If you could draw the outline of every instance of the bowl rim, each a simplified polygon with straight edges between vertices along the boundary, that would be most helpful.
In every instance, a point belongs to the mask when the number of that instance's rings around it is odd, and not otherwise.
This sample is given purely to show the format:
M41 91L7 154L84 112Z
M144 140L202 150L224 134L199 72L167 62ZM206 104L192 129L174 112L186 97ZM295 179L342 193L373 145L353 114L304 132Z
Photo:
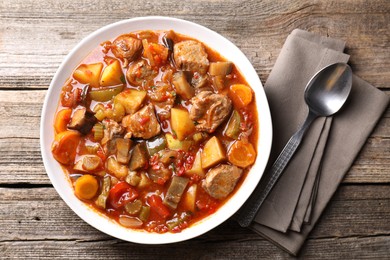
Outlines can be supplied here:
M53 77L45 97L41 114L40 131L40 148L45 169L48 176L55 189L65 203L82 219L90 225L109 235L126 241L143 244L165 244L183 241L199 236L218 226L232 216L244 204L256 187L262 176L269 158L272 141L272 125L271 116L267 99L261 82L254 68L244 53L229 40L211 29L190 21L176 18L160 16L144 16L118 21L102 27L96 30L80 41L69 53L62 62ZM64 185L64 181L69 184L68 178L60 166L54 159L51 153L51 143L54 137L53 118L54 112L49 110L50 106L58 107L59 95L53 96L55 92L59 92L65 80L70 74L61 73L65 70L71 71L100 43L125 33L124 27L129 26L145 26L152 30L165 30L170 29L197 39L218 52L230 61L228 55L209 45L214 45L202 39L205 34L217 43L223 43L225 48L231 50L240 62L238 65L234 62L254 91L256 99L259 125L258 129L259 133L257 148L258 154L255 163L250 171L258 174L248 174L241 186L231 198L213 214L193 224L179 233L165 233L161 234L125 228L96 210L89 207L75 196L71 185ZM61 174L55 174L59 167L61 168ZM249 69L245 73L239 68ZM195 31L186 31L187 27ZM126 32L136 31L131 29ZM50 102L53 97L54 101Z

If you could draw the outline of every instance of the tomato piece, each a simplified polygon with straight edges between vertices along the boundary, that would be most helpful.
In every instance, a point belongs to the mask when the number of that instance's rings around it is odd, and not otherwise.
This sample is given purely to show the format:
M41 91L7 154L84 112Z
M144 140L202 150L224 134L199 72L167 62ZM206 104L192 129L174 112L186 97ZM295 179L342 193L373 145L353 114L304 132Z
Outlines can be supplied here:
M118 209L125 205L127 203L132 201L138 197L138 192L127 183L125 182L119 182L111 188L109 193L108 200L111 205L114 209Z
M165 219L166 218L170 215L170 211L169 210L162 202L162 200L160 196L156 195L152 195L147 198L147 201L152 210L154 211L163 218Z
M103 160L101 161L105 161L107 157L106 158L105 152L101 149L100 149L96 152L97 156L98 156Z

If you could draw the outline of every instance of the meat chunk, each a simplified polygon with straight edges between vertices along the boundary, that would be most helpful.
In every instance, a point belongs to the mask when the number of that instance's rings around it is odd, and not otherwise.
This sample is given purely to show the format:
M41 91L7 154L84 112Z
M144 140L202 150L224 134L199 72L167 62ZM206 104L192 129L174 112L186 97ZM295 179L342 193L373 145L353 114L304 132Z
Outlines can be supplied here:
M217 127L228 117L232 108L232 103L229 97L221 94L217 94L210 91L203 91L191 99L192 105L190 112L190 119L197 122L196 129L199 131L204 131L210 133L214 132Z
M191 85L193 86L195 90L195 94L197 94L203 91L211 91L213 90L209 82L209 76L206 74L202 75L196 72L193 77L191 81Z
M242 174L243 170L235 166L224 164L222 164L210 170L206 175L206 177L202 184L203 189L212 197L218 199L223 199L227 197L233 190L236 185Z
M130 65L128 71L127 69L126 77L128 81L132 84L136 86L143 86L151 84L153 84L153 80L157 75L158 72L152 69L152 67L148 64L146 60L141 60L139 61L134 63Z
M142 50L142 41L133 37L129 35L125 34L120 36L113 41L112 47L111 49L113 53L116 57L127 61L128 62L135 60Z
M209 61L204 46L200 43L192 40L183 41L178 43L174 45L174 59L177 66L180 70L195 72L198 72L203 75L207 72L209 65Z
M160 119L161 120L165 120L170 118L170 111L174 104L176 95L175 94L173 89L171 85L160 82L156 84L156 86L150 89L147 94L149 98L154 104L158 115L159 115Z
M129 137L129 133L132 136L145 139L148 139L155 136L159 134L161 130L159 123L156 117L153 105L149 104L141 109L133 115L128 115L123 118L122 123L123 126L126 127L127 132L126 137Z
M104 129L104 136L101 142L103 145L107 143L108 141L112 140L115 135L122 135L125 129L115 121L110 119L107 119L103 121Z

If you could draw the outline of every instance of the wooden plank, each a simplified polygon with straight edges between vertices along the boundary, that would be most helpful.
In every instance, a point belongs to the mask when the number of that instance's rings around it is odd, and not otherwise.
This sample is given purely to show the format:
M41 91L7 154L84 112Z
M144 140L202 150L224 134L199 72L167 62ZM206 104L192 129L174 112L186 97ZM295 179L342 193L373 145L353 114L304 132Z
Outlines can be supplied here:
M165 245L161 246L149 245L138 245L115 240L86 242L87 241L53 241L49 240L37 241L20 241L0 242L0 249L4 259L110 259L114 260L127 259L232 259L296 259L267 242L260 239L259 240L231 241L199 241L195 240L190 243L180 243L173 245ZM381 236L370 238L352 238L309 240L307 244L299 255L300 258L309 259L388 259L390 238Z
M81 39L100 27L119 20L139 16L158 14L182 18L199 23L220 33L234 42L249 58L263 81L265 81L273 65L288 34L296 27L347 40L347 53L351 54L351 64L356 74L378 87L389 88L390 74L390 55L387 50L389 46L387 27L390 22L389 3L381 1L369 4L364 1L344 1L340 3L328 3L328 1L300 1L246 1L244 5L236 1L209 1L173 2L159 1L146 8L144 4L136 1L111 1L108 9L103 2L85 6L78 1L68 0L61 4L53 0L47 1L21 1L5 0L0 7L0 14L2 27L0 57L3 62L0 65L0 88L46 88L59 65L66 55ZM131 13L129 17L128 6L131 6ZM23 46L22 50L14 46Z
M9 91L0 91L0 112L2 116L0 118L0 125L3 126L0 132L0 139L13 138L39 138L39 130L41 111L46 91L15 91L11 90Z
M311 238L324 238L331 234L330 237L354 237L390 235L390 223L387 217L390 213L390 190L388 185L341 185L325 210L318 224L310 235Z
M8 188L0 188L0 226L4 227L0 241L49 240L81 240L85 241L110 240L109 236L98 231L81 220L61 199L53 188L34 188L30 189ZM390 189L385 185L345 185L340 187L338 191L323 215L320 221L309 238L313 239L374 236L390 236L390 223L384 216L390 216ZM231 218L220 226L195 240L208 241L229 241L262 240L254 232L242 228Z

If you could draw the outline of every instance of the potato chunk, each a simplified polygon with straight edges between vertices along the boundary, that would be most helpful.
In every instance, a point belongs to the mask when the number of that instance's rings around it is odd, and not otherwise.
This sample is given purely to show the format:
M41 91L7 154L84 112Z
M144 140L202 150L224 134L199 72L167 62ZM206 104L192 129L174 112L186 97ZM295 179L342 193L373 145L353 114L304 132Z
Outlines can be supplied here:
M124 91L115 96L114 102L118 102L122 104L125 108L126 112L126 114L134 114L139 108L143 102L146 96L147 92L142 90L128 89Z
M125 79L124 76L119 60L114 60L108 65L107 65L103 71L102 76L100 80L100 85L104 87L113 86L117 85L124 84Z
M171 111L171 125L172 129L176 134L177 138L181 141L182 140L186 137L191 134L195 131L195 126L192 120L190 119L188 111L182 109L172 108Z
M197 153L193 164L191 169L186 171L186 175L188 175L190 176L195 174L204 179L205 173L202 167L201 155L201 151L197 151L199 152Z
M208 140L203 149L201 157L202 168L205 169L209 168L225 160L226 160L226 156L224 147L222 145L219 140L216 136L214 136Z
M99 83L101 72L103 67L103 63L96 63L92 64L82 64L74 71L73 76L76 80L83 84L88 84L93 88L97 88L99 87Z

